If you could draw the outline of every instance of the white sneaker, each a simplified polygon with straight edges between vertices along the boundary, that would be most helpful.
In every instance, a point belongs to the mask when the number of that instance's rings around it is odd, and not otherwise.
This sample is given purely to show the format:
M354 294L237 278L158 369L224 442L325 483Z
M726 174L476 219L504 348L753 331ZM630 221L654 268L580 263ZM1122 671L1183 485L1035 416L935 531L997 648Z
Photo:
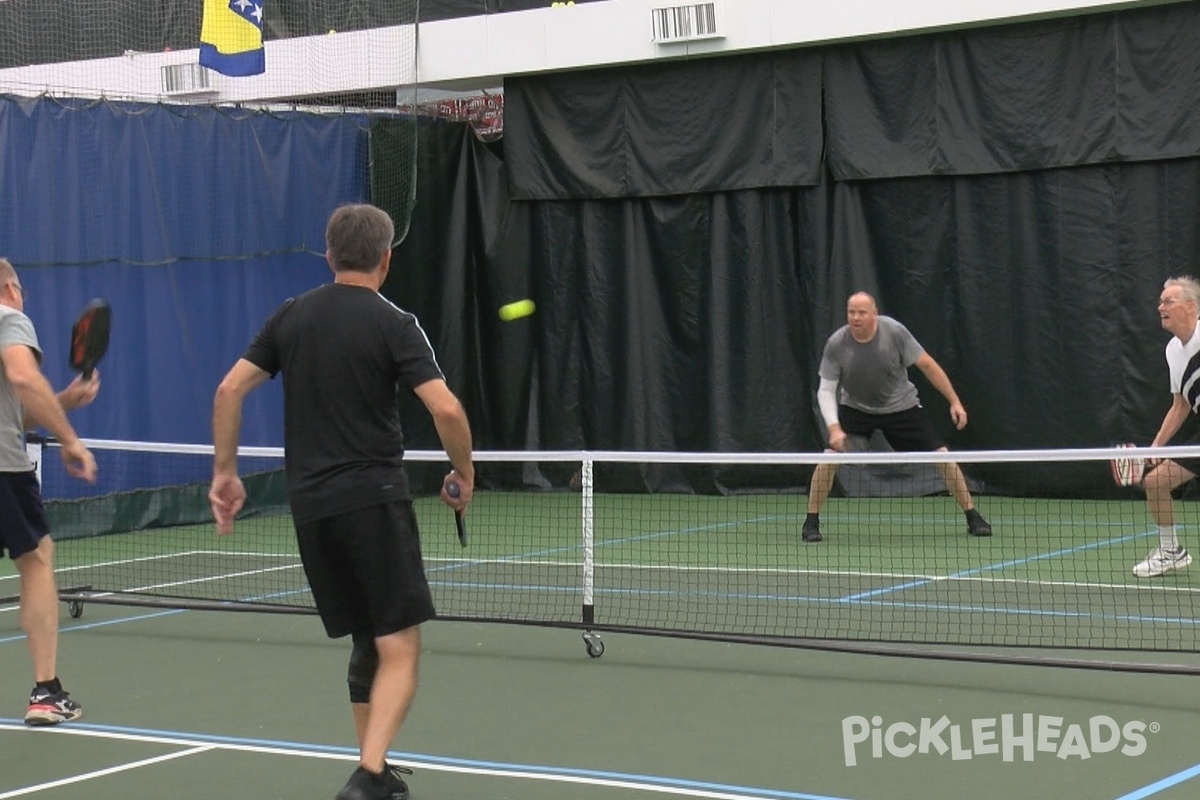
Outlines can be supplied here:
M1162 576L1168 572L1185 569L1192 561L1192 557L1184 548L1180 547L1173 551L1164 550L1161 546L1151 552L1146 559L1136 565L1133 569L1133 573L1136 577L1145 578Z

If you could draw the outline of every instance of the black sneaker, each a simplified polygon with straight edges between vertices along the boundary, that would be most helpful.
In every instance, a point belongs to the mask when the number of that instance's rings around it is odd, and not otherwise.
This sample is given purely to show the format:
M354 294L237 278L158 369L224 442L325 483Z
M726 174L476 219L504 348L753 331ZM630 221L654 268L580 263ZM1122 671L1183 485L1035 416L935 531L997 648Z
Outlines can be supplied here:
M803 541L807 543L820 542L823 538L819 528L819 519L814 515L810 515L804 521L801 534Z
M35 687L31 693L27 712L24 719L25 725L36 726L50 726L78 719L82 716L82 709L80 705L69 697L69 693L62 691L55 693L41 687Z
M346 784L338 793L335 800L408 800L409 790L400 773L412 775L409 769L385 764L383 772L377 775L361 767L357 768Z
M973 508L965 512L968 526L968 534L977 537L988 537L992 535L992 527L982 516L976 509Z

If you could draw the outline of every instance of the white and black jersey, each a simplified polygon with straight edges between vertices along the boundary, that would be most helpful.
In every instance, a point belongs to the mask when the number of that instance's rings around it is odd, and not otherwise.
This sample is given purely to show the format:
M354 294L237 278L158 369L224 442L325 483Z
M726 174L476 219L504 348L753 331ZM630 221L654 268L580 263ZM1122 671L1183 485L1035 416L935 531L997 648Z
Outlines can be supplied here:
M1166 357L1170 374L1170 386L1172 394L1182 394L1194 413L1200 413L1200 325L1197 325L1189 341L1185 343L1173 336L1166 346Z

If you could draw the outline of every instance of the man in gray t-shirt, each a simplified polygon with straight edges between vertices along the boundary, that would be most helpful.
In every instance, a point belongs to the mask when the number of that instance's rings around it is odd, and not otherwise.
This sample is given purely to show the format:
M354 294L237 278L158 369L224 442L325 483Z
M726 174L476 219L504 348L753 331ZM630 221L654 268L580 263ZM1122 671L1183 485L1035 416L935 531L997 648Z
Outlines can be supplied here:
M69 474L91 482L97 473L95 461L66 418L66 411L92 402L99 388L98 371L86 380L79 376L57 395L40 370L42 354L32 322L24 313L24 290L10 261L0 258L0 553L6 552L16 566L20 582L20 619L33 664L35 686L31 692L25 722L30 725L52 725L80 718L82 710L64 689L57 675L58 598L52 562L53 546L43 508L39 484L24 445L24 430L42 427L58 440L60 455Z
M819 369L818 405L828 430L829 449L844 452L850 435L869 438L878 429L896 452L943 451L948 450L921 408L917 390L907 376L908 367L916 366L949 403L950 416L957 430L967 425L967 414L943 368L924 350L904 325L889 317L879 315L874 297L864 291L852 295L847 302L847 325L840 328L827 340ZM956 462L935 464L950 492L966 516L970 536L991 536L992 528L975 508L964 477ZM826 463L817 465L811 480L806 520L801 531L804 542L820 542L819 511L831 489L838 465Z

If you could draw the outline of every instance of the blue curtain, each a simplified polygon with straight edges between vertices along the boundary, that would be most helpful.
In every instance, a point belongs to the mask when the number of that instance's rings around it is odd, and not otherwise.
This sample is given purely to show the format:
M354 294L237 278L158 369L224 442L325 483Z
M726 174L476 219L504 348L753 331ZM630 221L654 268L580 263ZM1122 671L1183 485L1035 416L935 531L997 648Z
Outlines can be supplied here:
M339 204L367 199L367 119L351 114L274 113L194 107L0 98L0 252L14 263L28 292L26 311L36 324L45 355L43 369L57 389L72 379L66 361L69 330L75 314L92 297L105 297L114 308L111 348L100 368L103 389L95 404L71 414L78 431L86 438L208 443L213 389L266 317L283 299L328 281L323 236L327 215ZM282 445L282 404L278 387L272 385L252 396L245 410L242 442L247 445Z

